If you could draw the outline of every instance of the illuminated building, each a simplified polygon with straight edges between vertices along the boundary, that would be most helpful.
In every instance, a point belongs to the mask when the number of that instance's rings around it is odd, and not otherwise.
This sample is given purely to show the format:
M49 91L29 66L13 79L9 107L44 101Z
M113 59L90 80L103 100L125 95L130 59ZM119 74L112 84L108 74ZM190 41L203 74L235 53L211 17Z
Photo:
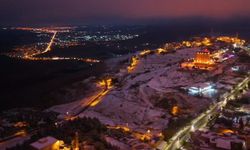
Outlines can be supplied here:
M156 52L159 54L167 53L167 50L166 49L158 48Z
M141 52L140 51L140 56L145 56L151 53L151 50L145 50Z
M233 66L231 69L232 71L237 72L241 69L240 68L239 66Z
M192 46L191 42L187 41L183 41L182 44L187 47L191 47Z
M211 97L218 91L215 89L215 85L210 83L200 83L202 84L197 84L193 86L188 88L188 93L191 95L195 95L193 96L199 95L208 96L206 97Z
M210 53L208 52L200 52L196 53L196 54L194 62L198 64L200 63L204 64L208 64L213 63L212 58L211 60Z
M212 45L211 40L210 39L205 37L202 42L202 43L204 46L208 46Z
M219 37L215 40L227 43L235 44L235 46L244 45L246 41L244 40L242 40L236 37L232 37L223 36Z
M104 87L107 89L110 89L112 86L112 79L110 78L106 78L108 79L104 79L99 82L98 83L99 86Z
M220 134L224 134L231 133L231 134L236 133L232 130L228 129L222 129L220 132Z
M211 56L210 52L198 52L195 57L193 61L189 62L185 62L181 64L181 67L184 68L191 68L189 69L195 68L207 70L212 70L210 69L214 68L215 63Z
M205 46L209 46L213 45L210 39L206 37L202 39L198 39L194 41L183 41L182 44L183 46L188 47L196 47Z
M139 62L139 58L134 56L135 57L132 57L130 65L127 67L128 73L130 73L135 70L135 69Z
M31 149L38 150L59 150L60 143L61 142L53 137L50 136L42 138L35 142L30 144L30 146L33 148Z

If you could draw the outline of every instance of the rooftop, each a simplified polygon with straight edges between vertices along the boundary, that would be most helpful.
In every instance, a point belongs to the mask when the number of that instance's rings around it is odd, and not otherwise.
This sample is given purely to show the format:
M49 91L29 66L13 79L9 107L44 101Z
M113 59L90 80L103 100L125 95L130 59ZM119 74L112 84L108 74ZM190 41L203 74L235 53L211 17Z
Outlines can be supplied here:
M56 138L49 136L47 137L42 138L35 142L30 144L33 148L38 149L38 150L43 149L49 146L51 146L57 142L58 140Z

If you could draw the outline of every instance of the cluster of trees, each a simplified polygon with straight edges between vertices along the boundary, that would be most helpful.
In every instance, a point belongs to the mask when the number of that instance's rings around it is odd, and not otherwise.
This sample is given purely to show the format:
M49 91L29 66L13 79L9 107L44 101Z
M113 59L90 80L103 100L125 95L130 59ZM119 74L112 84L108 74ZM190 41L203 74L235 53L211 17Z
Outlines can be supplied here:
M51 135L57 138L58 139L62 140L66 143L69 144L71 143L73 138L75 138L76 132L77 132L79 137L79 141L103 141L102 136L106 131L107 130L105 126L103 124L102 125L98 119L84 118L80 118L82 119L77 119L70 121L58 126L52 126L47 129L42 133L41 134L47 135Z
M162 97L158 98L157 103L154 105L157 107L165 109L169 111L171 111L172 107L176 105L177 105L177 101L172 97L168 95L165 96L167 97Z
M14 133L19 131L20 130L24 130L28 131L36 129L44 125L49 124L53 124L54 120L56 120L57 114L52 112L42 112L38 110L30 109L18 109L16 110L11 110L4 112L0 115L9 125L7 126L3 123L0 124L0 138L4 138L14 134ZM17 124L19 122L23 122L27 125L21 127L15 126L16 122Z

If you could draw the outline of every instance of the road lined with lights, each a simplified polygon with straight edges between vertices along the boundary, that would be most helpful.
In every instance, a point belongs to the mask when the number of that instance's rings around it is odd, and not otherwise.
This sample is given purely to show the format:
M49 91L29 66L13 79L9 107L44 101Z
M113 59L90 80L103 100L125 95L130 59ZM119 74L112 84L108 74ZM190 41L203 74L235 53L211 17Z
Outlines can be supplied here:
M102 61L95 59L84 58L70 57L25 57L23 58L27 60L40 61L51 61L66 60L75 60L84 62L89 63L98 63Z
M100 60L96 59L87 58L73 57L39 57L38 55L44 54L49 52L52 51L52 47L55 40L56 36L58 33L58 31L54 31L46 30L42 32L46 32L53 33L53 34L50 41L47 46L45 50L40 52L36 52L32 54L27 54L23 56L18 57L16 58L26 59L24 60L41 61L50 61L67 60L73 60L80 61L88 63L97 63L101 62ZM12 57L14 56L9 56Z
M47 48L43 51L41 52L35 53L29 56L26 57L32 57L42 54L46 53L52 50L51 46L52 46L54 41L57 34L57 31L53 31L54 34L53 35L49 43L48 44Z
M218 102L215 104L211 105L207 111L201 114L193 120L192 120L190 124L186 126L181 129L166 143L166 141L163 141L159 142L159 149L168 150L173 150L177 149L181 147L181 143L189 138L191 132L195 131L196 129L200 129L206 126L209 122L211 117L216 115L219 111L217 110L222 110L226 105L228 102L229 101L234 99L240 94L242 94L241 90L242 91L244 91L244 88L248 88L248 85L250 81L250 77L248 73L248 76L241 82L232 90L222 95ZM242 45L246 42L244 40L242 41L236 38L229 38L225 40L231 40L228 42L230 43L231 41L235 43L235 41L240 43L240 45ZM246 47L242 46L239 46L243 49L250 55L250 49ZM224 40L224 39L225 38L221 39L219 40Z
M73 120L79 116L77 115L79 115L90 107L94 107L102 101L104 96L108 94L113 88L112 81L112 79L105 79L98 83L98 84L103 87L103 90L96 95L92 96L87 102L85 100L84 102L80 104L76 107L70 112L66 112L65 120Z
M217 110L222 110L226 105L228 102L234 99L240 94L243 94L240 92L249 86L247 85L250 81L250 76L248 76L234 88L231 92L223 94L220 99L222 100L211 106L210 107L207 111L201 114L193 120L192 119L191 124L188 125L180 130L170 139L168 144L164 146L163 150L173 150L178 148L182 145L180 143L186 140L189 136L190 132L192 132L196 129L200 129L207 125L208 121L209 123L209 118L216 115L219 111Z

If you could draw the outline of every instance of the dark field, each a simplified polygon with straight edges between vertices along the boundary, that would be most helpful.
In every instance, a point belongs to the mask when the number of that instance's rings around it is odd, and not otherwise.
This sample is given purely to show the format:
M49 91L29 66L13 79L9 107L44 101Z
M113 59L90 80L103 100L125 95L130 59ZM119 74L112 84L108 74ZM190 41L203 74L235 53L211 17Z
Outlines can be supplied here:
M82 62L72 61L59 61L55 62L47 61L27 61L12 59L1 55L0 59L1 69L0 73L1 79L0 83L1 95L1 101L0 110L12 108L13 106L20 107L29 107L33 106L41 108L45 108L54 104L60 103L61 102L53 97L53 92L58 91L58 89L68 86L77 81L82 80L90 76L95 76L101 74L104 70L104 65L100 64L95 65L91 66L88 64Z

